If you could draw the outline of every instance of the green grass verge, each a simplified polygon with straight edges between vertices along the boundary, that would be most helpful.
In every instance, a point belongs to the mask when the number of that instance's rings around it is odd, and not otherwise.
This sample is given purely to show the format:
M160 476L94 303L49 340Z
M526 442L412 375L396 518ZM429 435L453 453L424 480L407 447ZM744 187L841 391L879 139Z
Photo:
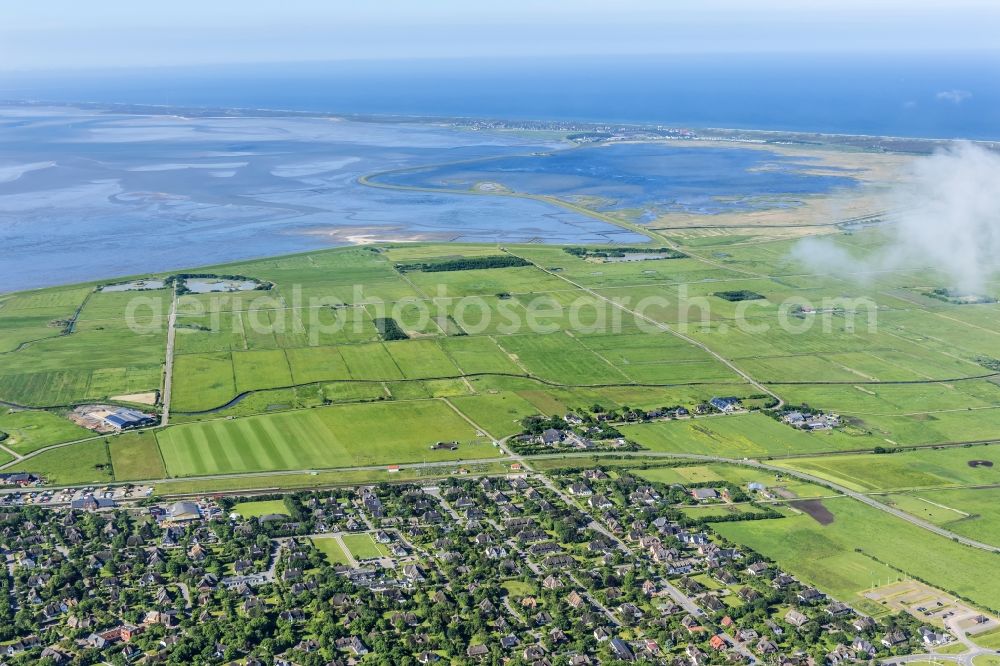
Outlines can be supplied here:
M376 559L389 556L388 550L381 544L376 543L369 534L349 534L342 537L344 544L357 560Z
M482 474L497 475L509 472L509 468L499 463L456 463L455 467L406 468L392 474L385 469L371 470L342 470L325 472L293 474L232 476L208 479L192 479L161 482L155 485L155 493L160 496L251 490L258 491L318 488L334 486L347 486L385 482L403 482L447 477L457 473L460 468L471 474Z
M349 565L349 560L340 544L335 538L329 537L314 537L311 541L314 546L322 553L331 565L336 565L340 564Z

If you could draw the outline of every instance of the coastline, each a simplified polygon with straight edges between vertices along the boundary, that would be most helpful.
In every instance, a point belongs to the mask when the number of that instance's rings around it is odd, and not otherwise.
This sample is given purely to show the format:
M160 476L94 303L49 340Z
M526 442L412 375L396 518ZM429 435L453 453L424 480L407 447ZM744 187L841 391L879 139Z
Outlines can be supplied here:
M68 102L39 99L0 99L0 107L57 108L92 110L141 116L171 116L186 119L277 118L307 118L388 124L410 124L447 125L460 129L482 130L488 127L502 131L533 131L576 132L618 130L637 133L661 131L665 128L683 129L696 135L684 137L690 140L703 142L730 141L745 143L824 145L850 145L856 142L873 144L913 142L935 147L960 141L972 143L1000 151L1000 139L937 138L924 136L766 129L762 128L712 126L692 127L667 120L659 122L636 122L535 119L514 120L485 116L355 113L338 112L334 110L316 111L259 107L239 107L164 105L80 101Z

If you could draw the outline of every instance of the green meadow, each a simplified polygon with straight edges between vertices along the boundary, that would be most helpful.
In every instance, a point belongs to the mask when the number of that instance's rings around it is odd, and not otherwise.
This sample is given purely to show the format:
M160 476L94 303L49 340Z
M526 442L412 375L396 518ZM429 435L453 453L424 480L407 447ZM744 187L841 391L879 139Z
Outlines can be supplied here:
M704 465L687 465L672 467L654 467L634 471L636 475L651 481L668 484L678 484L726 482L740 486L746 489L748 484L752 482L762 484L773 493L779 489L804 498L830 495L831 491L827 488L799 480L789 476L755 468L728 464L713 463Z
M927 531L849 498L823 499L823 504L833 515L833 521L825 526L805 513L773 520L719 523L714 526L719 533L736 542L745 544L776 561L784 569L836 597L857 605L862 609L875 610L861 595L872 587L899 578L917 578L943 590L960 595L987 609L996 609L1000 595L1000 579L980 574L995 567L996 554L967 547Z
M889 490L991 483L990 470L968 468L965 454L994 459L991 449L925 451L870 457L864 450L995 439L1000 386L980 359L1000 357L1000 304L962 306L926 297L927 284L939 276L908 268L878 274L862 285L819 273L791 259L792 241L746 232L710 236L680 229L673 237L690 257L658 261L607 263L579 258L558 246L510 245L504 250L537 265L448 271L398 270L397 265L498 255L497 246L418 243L345 248L204 267L197 271L248 275L274 284L270 291L227 294L187 294L179 297L170 427L139 437L108 437L108 447L77 445L25 460L16 467L52 471L51 479L132 480L478 459L498 455L469 419L497 439L519 433L521 418L535 414L560 415L598 403L610 408L692 407L716 395L734 395L759 405L759 391L715 356L724 357L789 402L841 413L848 426L832 432L804 433L757 413L621 426L622 434L652 452L713 455L725 458L784 458L783 463L860 489ZM166 338L162 320L173 295L166 289L142 293L163 309L138 314L148 332L132 331L124 321L135 293L96 291L94 285L75 285L0 296L0 400L51 410L0 414L0 430L9 435L5 446L20 454L87 436L59 414L73 405L161 387ZM878 327L868 326L866 309L851 321L842 310L793 317L782 327L782 304L793 298L815 301L867 298L876 309ZM746 469L708 466L644 471L650 476L714 474L743 485L753 479ZM859 255L885 241L878 231L862 231L837 238ZM383 340L374 320L392 317L409 339ZM802 482L764 478L802 497L822 491ZM751 290L764 298L749 302L729 302L716 294ZM457 452L429 450L438 439L462 442ZM81 471L60 462L78 451L87 451ZM643 316L670 327L669 331L625 311L653 298L642 306ZM213 411L242 394L244 398L224 410ZM830 452L860 452L855 455L819 456Z
M869 449L878 443L866 436L853 436L842 431L803 432L758 413L751 413L695 419L689 419L643 424L627 425L620 428L624 435L650 450L660 452L697 454L732 458L798 455L826 451Z
M331 565L347 565L349 561L340 544L335 538L329 537L314 537L311 541L313 546L323 554Z
M270 515L287 515L287 508L283 500L264 500L258 501L239 502L233 506L232 512L236 513L245 518L249 518L260 517Z
M1000 482L1000 445L981 445L905 451L889 454L876 454L829 456L779 461L779 465L811 474L860 491L907 489L996 483Z
M47 482L54 485L69 485L107 483L114 480L108 442L102 439L71 444L44 452L18 462L7 470L12 471L22 471L36 473L44 476Z
M898 508L961 535L1000 547L1000 489L993 487L988 488L961 488L941 490L909 491L890 495L889 499Z
M145 431L129 433L109 439L108 448L116 481L140 481L165 478L166 472L154 433Z
M77 426L61 415L43 411L28 411L4 410L0 413L0 431L8 436L0 444L22 455L55 444L82 439L95 436L93 432Z

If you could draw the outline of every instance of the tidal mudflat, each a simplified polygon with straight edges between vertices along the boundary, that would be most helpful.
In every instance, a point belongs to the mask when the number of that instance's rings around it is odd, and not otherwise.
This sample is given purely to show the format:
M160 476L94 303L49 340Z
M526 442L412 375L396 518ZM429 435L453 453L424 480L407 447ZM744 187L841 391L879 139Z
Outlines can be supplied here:
M0 292L85 280L300 251L367 240L414 239L458 241L637 242L643 237L587 216L534 201L460 195L394 192L358 185L358 176L376 171L452 160L554 149L559 145L498 132L470 132L433 124L348 121L332 118L143 116L79 109L11 106L0 110Z
M816 163L766 150L634 142L581 147L552 133L473 131L447 123L352 120L330 117L138 115L89 109L11 106L0 108L0 292L122 275L146 273L355 243L407 240L472 242L639 243L646 237L598 218L603 211L642 224L665 214L711 215L792 208L813 197L857 186L851 169L818 171ZM368 187L359 178L374 174L373 183L401 188ZM543 195L547 200L510 196L517 193Z

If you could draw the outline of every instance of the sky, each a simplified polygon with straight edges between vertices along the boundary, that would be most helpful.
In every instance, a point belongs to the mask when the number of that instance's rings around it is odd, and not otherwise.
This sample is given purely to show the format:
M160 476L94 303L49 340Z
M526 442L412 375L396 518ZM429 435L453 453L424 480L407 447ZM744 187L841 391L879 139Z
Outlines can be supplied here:
M688 53L812 53L1000 51L1000 2L993 0L622 0L504 0L498 3L463 0L141 0L45 0L41 2L7 2L0 12L0 71L53 70L341 60L393 60L423 58L497 58L584 55L630 55Z

